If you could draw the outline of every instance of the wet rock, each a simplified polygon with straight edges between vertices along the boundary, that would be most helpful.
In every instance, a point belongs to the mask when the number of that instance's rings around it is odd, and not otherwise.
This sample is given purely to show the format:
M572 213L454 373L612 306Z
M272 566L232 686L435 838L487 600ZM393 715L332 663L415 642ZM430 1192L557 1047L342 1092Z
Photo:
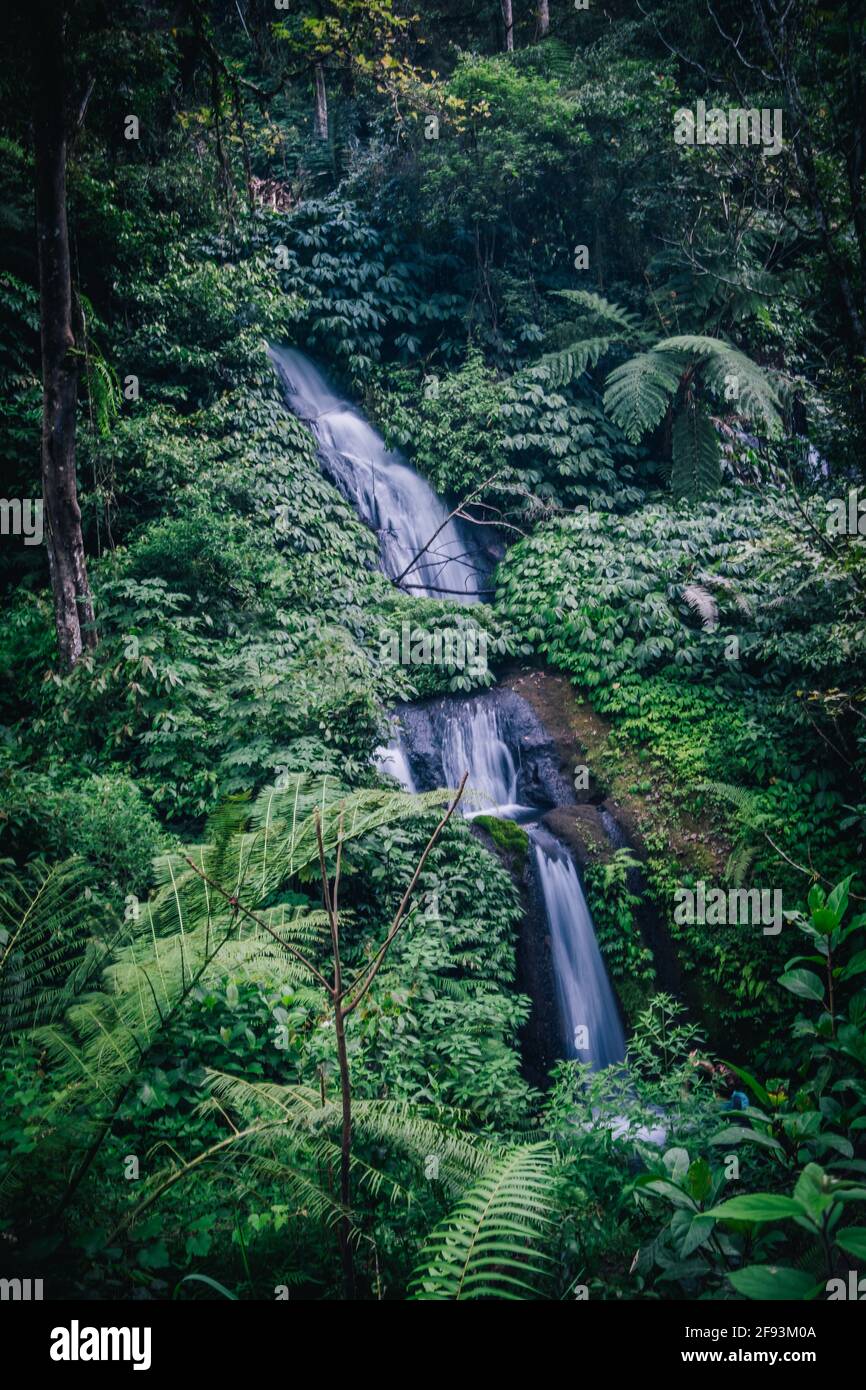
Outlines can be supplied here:
M442 761L442 750L449 722L465 720L471 710L480 707L487 709L496 720L503 740L515 758L517 769L516 800L525 805L548 807L575 802L575 792L568 771L564 769L558 748L527 701L508 688L498 688L472 695L440 697L401 707L397 711L405 738L407 757L417 786L445 786L447 782Z

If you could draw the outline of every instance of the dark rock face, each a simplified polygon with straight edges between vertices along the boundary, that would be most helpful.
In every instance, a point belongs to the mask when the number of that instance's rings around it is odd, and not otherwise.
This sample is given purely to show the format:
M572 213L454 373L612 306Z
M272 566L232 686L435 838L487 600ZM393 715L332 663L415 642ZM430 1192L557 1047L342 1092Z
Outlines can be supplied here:
M557 1000L556 983L546 910L533 855L527 854L521 887L526 910L517 945L517 988L532 1000L532 1010L521 1032L521 1047L524 1075L529 1082L544 1091L549 1086L551 1069L565 1054Z
M556 745L530 706L523 698L507 688L496 688L477 695L441 697L402 707L396 711L404 734L407 756L417 786L434 787L446 785L441 756L443 722L460 715L461 708L482 701L495 711L502 736L518 762L517 797L522 804L544 808L574 803L575 795L571 779L564 768Z
M543 817L542 824L548 828L558 840L567 846L581 872L587 865L610 857L611 843L603 816L596 806L584 803L576 805L555 808Z

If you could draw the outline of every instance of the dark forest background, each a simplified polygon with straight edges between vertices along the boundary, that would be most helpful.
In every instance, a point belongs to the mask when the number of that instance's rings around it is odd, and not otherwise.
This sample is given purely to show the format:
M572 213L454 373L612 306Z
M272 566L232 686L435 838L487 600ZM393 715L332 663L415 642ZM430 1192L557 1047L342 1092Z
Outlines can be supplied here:
M0 413L4 501L41 502L45 544L27 544L4 508L0 645L0 1274L48 1278L55 1298L816 1298L866 1257L866 1227L856 1225L866 1163L866 962L863 456L866 431L866 6L862 3L512 0L228 0L114 4L13 5L0 88ZM381 633L407 620L432 632L460 622L458 604L399 593L376 568L376 541L320 470L310 431L286 410L265 349L271 341L306 350L441 494L480 525L497 558L494 595L479 617L496 655L489 681L525 668L568 678L559 717L582 741L594 778L627 810L634 849L591 856L583 878L606 962L630 1029L627 1067L597 1074L571 1060L530 1081L520 1043L531 1005L515 982L523 843L503 829L442 820L443 798L404 796L371 763L395 702L470 688L465 672L397 668L383 658ZM783 891L784 932L675 922L674 892L700 881ZM697 106L782 111L783 147L676 143L674 113ZM730 1115L693 1051L730 1065L749 1107ZM665 993L641 923L660 921L680 983ZM665 1116L666 1144L614 1137L621 1118L652 1128ZM400 911L410 882L441 918ZM344 1019L335 964L362 997Z

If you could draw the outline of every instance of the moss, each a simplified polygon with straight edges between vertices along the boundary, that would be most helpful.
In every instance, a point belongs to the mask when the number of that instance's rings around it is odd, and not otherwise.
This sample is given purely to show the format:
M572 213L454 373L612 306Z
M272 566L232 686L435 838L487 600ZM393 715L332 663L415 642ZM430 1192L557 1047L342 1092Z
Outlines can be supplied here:
M489 815L480 815L474 818L474 823L486 830L498 848L510 856L523 858L526 854L529 842L527 834L523 827L513 821Z

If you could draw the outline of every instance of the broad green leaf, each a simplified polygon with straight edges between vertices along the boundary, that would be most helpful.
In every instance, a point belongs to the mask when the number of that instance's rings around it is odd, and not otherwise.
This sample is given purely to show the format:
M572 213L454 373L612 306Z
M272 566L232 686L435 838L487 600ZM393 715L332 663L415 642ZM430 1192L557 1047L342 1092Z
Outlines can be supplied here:
M798 969L789 972L779 977L779 983L798 997L822 1002L824 998L824 985L817 975L805 969Z
M799 1270L774 1265L753 1265L728 1274L729 1280L735 1289L746 1298L757 1300L804 1301L811 1300L824 1285L816 1284L813 1277Z
M727 1146L742 1143L750 1143L785 1154L784 1147L774 1137L756 1130L750 1129L737 1125L733 1125L726 1128L711 1138L710 1143L714 1146Z
M836 1244L848 1254L859 1260L866 1260L866 1227L849 1227L836 1234L835 1239Z
M810 1163L803 1170L799 1177L794 1190L794 1197L800 1204L816 1224L820 1224L823 1213L833 1204L834 1199L832 1194L828 1189L829 1182L823 1170L818 1164Z
M707 1214L721 1220L772 1221L803 1215L803 1207L797 1201L780 1195L759 1193L740 1196L729 1200L711 1209Z
M682 1148L672 1148L664 1153L663 1161L672 1181L677 1182L688 1172L690 1159L687 1151Z

